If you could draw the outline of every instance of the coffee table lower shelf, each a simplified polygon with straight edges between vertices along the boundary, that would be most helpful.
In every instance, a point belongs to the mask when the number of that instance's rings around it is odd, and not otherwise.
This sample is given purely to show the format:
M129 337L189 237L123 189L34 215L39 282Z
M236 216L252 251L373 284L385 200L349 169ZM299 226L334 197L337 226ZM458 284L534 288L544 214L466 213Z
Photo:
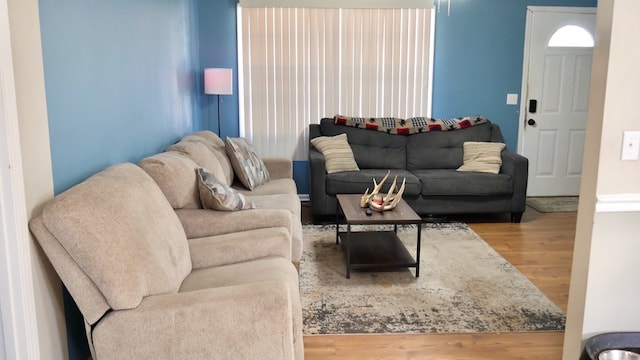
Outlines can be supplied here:
M419 274L419 265L398 237L394 231L351 232L343 232L339 232L340 241L347 257L347 278L350 278L350 269L359 270L388 270L398 268L415 268L417 277Z

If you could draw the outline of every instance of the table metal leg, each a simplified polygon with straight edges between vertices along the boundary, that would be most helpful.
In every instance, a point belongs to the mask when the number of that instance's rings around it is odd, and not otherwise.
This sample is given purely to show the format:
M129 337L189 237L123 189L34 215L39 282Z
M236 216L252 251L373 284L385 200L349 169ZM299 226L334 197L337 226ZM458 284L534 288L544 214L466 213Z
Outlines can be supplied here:
M340 210L341 210L339 202L337 202L336 209L336 245L340 244L339 243L339 226Z
M347 223L347 229L346 238L344 239L346 247L347 265L346 271L346 275L347 279L350 279L350 254L351 246L350 239L351 229L351 225Z
M420 261L421 238L421 225L419 222L417 225L417 243L416 262L416 277L419 277Z

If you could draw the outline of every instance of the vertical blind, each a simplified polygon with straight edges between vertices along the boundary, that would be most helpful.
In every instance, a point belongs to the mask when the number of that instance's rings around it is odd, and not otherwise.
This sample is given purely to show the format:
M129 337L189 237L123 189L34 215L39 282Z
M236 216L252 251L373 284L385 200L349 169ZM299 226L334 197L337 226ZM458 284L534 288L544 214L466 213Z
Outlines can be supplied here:
M308 124L318 122L323 117L331 117L337 114L366 117L409 117L430 115L430 54L431 10L423 8L413 9L339 9L317 8L245 8L239 7L239 43L240 134L251 140L262 157L278 156L302 160L307 159Z

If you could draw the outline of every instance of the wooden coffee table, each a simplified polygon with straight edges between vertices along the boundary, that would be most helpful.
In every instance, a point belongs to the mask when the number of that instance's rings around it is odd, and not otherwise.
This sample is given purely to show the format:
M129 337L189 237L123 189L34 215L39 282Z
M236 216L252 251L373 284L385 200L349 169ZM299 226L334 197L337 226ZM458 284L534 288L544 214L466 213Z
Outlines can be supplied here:
M336 245L342 241L342 246L346 253L346 277L350 279L350 271L358 269L381 270L395 268L415 268L415 276L419 276L420 249L422 220L405 201L401 200L393 210L381 212L373 211L370 217L366 213L366 208L359 207L361 195L341 194L336 196L338 202L336 220ZM397 235L398 224L417 224L417 244L416 259L413 258ZM374 231L352 232L351 225L393 225L393 231ZM340 230L340 225L346 225L346 232ZM345 215L342 224L340 213Z

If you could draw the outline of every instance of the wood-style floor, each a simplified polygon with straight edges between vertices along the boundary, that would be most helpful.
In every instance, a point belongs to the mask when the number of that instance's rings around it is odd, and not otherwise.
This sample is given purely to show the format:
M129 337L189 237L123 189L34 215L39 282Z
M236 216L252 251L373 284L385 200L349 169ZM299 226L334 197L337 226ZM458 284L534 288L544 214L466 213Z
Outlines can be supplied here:
M561 359L563 338L563 332L538 332L534 333L434 334L388 335L333 335L305 336L305 359L310 360L339 359L425 359L444 360L489 359L493 360L536 359ZM465 222L508 261L515 266L537 286L560 308L566 313L576 219L576 213L540 213L531 208L527 208L521 223L517 224L510 223L506 217L462 217L449 220L457 220ZM303 208L303 219L308 216L308 209Z

